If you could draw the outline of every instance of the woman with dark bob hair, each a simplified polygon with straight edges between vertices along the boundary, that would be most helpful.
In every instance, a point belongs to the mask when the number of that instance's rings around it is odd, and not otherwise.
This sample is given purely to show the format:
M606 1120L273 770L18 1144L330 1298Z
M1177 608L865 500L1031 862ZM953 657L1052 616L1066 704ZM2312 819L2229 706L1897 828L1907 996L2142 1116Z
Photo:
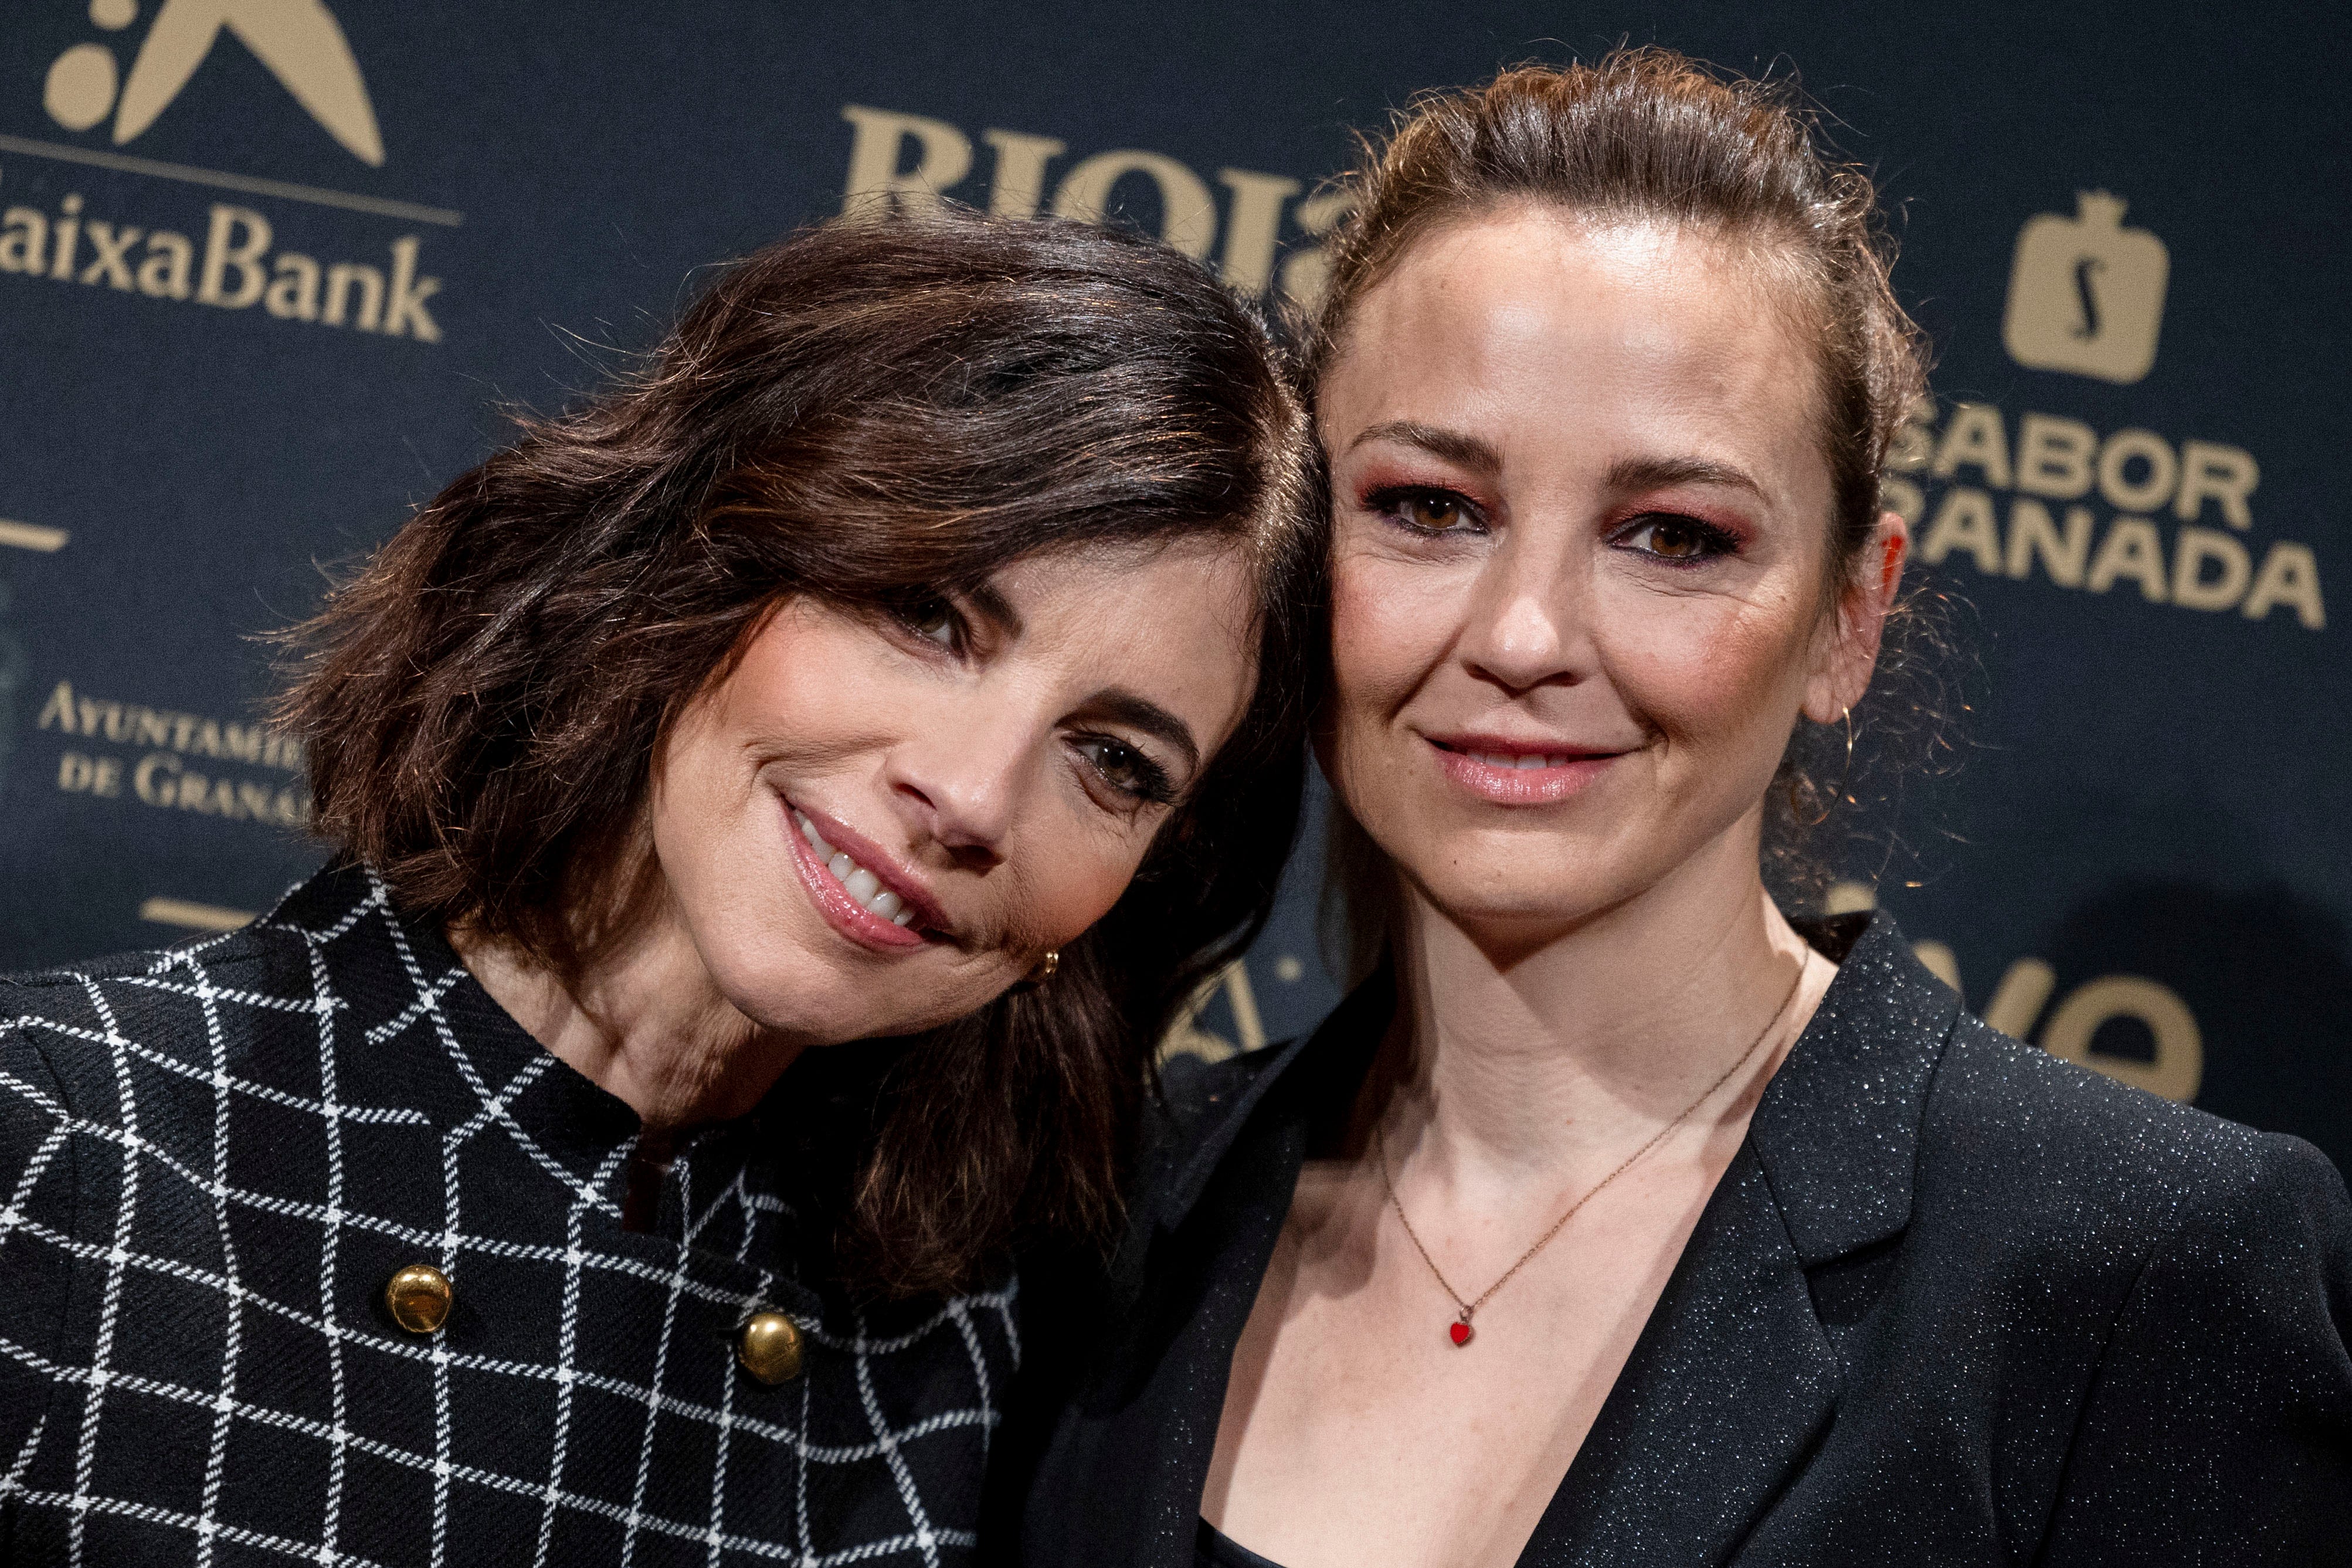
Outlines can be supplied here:
M2318 1564L2352 1563L2352 1212L2340 1175L2307 1143L2237 1126L2052 1059L1969 1017L1884 913L1791 921L1765 887L1766 848L1844 796L1843 754L1883 722L1866 701L1908 545L1878 497L1888 448L1924 379L1919 336L1895 301L1869 180L1828 160L1786 94L1635 50L1423 99L1360 169L1308 350L1309 393L1331 485L1331 656L1316 748L1336 798L1338 886L1367 975L1314 1037L1177 1081L1114 1281L1039 1343L1075 1347L1062 1413L1038 1436L1021 1545L1028 1565L1250 1568L1785 1565Z
M328 867L253 925L218 939L0 983L0 1557L21 1563L956 1563L972 1555L985 1457L1019 1359L1017 1254L1104 1244L1158 1040L1182 1003L1263 923L1295 825L1322 553L1306 485L1305 421L1265 330L1203 271L1169 249L1098 228L954 215L807 231L725 270L635 373L500 451L431 500L294 638L302 660L279 715L305 744Z

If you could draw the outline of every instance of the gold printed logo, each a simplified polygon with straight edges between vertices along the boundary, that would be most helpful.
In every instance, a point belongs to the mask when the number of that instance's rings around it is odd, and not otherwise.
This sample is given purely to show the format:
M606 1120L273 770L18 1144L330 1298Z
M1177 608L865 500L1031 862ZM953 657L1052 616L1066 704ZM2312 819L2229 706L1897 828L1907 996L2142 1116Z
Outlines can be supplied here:
M1205 261L1216 251L1221 226L1218 199L1202 175L1176 158L1146 149L1118 148L1083 156L1055 182L1048 167L1070 150L1061 139L1001 129L986 129L980 137L994 153L986 208L998 216L1029 217L1045 209L1061 217L1098 224L1118 207L1116 194L1140 182L1152 187L1160 210L1157 237L1188 256ZM855 130L842 212L848 218L929 212L972 172L974 139L952 123L924 116L846 103L841 113ZM1286 206L1306 188L1301 181L1285 175L1230 167L1217 170L1216 180L1227 192L1219 271L1229 286L1259 296L1275 288L1308 307L1321 298L1328 265L1318 246L1279 257ZM1351 209L1355 196L1346 190L1322 190L1287 205L1287 216L1305 238L1319 240Z
M391 241L382 261L334 260L277 246L283 216L215 199L204 216L202 251L185 217L167 227L128 222L120 211L89 209L81 193L68 190L52 211L23 204L0 208L0 272L237 311L257 306L274 318L436 343L443 335L427 305L442 280L422 270L423 238L412 233ZM225 32L238 40L341 146L365 164L381 167L386 156L369 92L338 21L320 0L162 0L124 82L118 83L116 52L99 43L76 44L51 62L43 95L50 119L71 132L89 131L112 114L112 142L128 143L146 132L213 55ZM237 193L455 228L464 215L415 203L0 133L0 151ZM139 0L89 0L89 18L100 28L120 33L139 19Z
M324 130L352 155L371 166L381 166L385 156L373 106L354 57L338 23L320 0L164 0L118 94L118 68L113 51L97 43L76 44L52 63L45 86L44 105L52 119L71 132L88 131L113 113L112 142L122 146L145 132L185 87L226 30L243 43ZM100 28L119 32L137 18L137 0L91 0L89 17Z
M2105 191L2078 192L2075 217L2042 213L2027 221L2018 237L2003 324L2003 341L2013 360L2030 367L2064 372L2128 385L2145 378L2154 364L2168 277L2168 254L2163 242L2149 231L2121 226L2126 202Z

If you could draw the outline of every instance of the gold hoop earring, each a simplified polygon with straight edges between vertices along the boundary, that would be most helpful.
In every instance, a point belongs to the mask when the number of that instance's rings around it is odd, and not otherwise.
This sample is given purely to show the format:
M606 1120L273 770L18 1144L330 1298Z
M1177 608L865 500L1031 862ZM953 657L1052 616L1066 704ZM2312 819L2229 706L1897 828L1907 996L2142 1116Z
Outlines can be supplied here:
M1042 985L1055 976L1059 967L1059 950L1047 950L1024 978L1023 984L1031 986Z

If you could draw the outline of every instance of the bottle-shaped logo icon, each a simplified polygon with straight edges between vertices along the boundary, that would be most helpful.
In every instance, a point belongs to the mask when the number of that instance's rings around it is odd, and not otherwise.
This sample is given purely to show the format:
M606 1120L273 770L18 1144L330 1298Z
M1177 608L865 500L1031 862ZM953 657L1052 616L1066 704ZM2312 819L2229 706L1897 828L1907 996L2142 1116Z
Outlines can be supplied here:
M2003 342L2013 359L2026 366L2072 373L2127 385L2144 378L2154 364L2168 275L2168 254L2163 242L2147 230L2121 227L2126 203L2107 192L2078 192L2076 216L2043 213L2030 219L2018 235L2003 324Z

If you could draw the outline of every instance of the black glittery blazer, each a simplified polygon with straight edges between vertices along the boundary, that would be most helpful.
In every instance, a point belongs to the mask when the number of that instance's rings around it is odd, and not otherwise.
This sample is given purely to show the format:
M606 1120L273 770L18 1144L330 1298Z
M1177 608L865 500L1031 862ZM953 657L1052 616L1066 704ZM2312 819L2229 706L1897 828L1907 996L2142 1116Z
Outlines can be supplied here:
M1017 1356L1012 1289L862 1310L828 1283L824 1239L801 1234L798 1184L762 1114L705 1131L648 1162L634 1113L533 1042L469 976L435 931L394 916L364 870L323 873L245 931L184 947L0 983L0 1563L14 1564L639 1564L847 1563L929 1568L971 1561L987 1448ZM388 1313L384 1288L395 1271L421 1263L445 1274L455 1302L437 1331L411 1332ZM739 1362L740 1331L764 1310L793 1320L803 1343L799 1373L765 1383Z
M2314 1149L2130 1090L2008 1039L1966 1014L1882 916L1822 929L1815 937L1844 967L1767 1093L1602 1410L1524 1552L1521 1563L1636 1568L1986 1565L2352 1563L2352 1208L2338 1173ZM1192 1567L1200 1506L1234 1353L1311 1140L1350 1100L1388 1022L1391 997L1376 980L1306 1041L1236 1058L1179 1083L1129 1244L1101 1299L1033 1290L1031 1342L1088 1347L1040 1378L1059 1383L1052 1406L1004 1447L1006 1489L1018 1497L1022 1560L1039 1568Z

